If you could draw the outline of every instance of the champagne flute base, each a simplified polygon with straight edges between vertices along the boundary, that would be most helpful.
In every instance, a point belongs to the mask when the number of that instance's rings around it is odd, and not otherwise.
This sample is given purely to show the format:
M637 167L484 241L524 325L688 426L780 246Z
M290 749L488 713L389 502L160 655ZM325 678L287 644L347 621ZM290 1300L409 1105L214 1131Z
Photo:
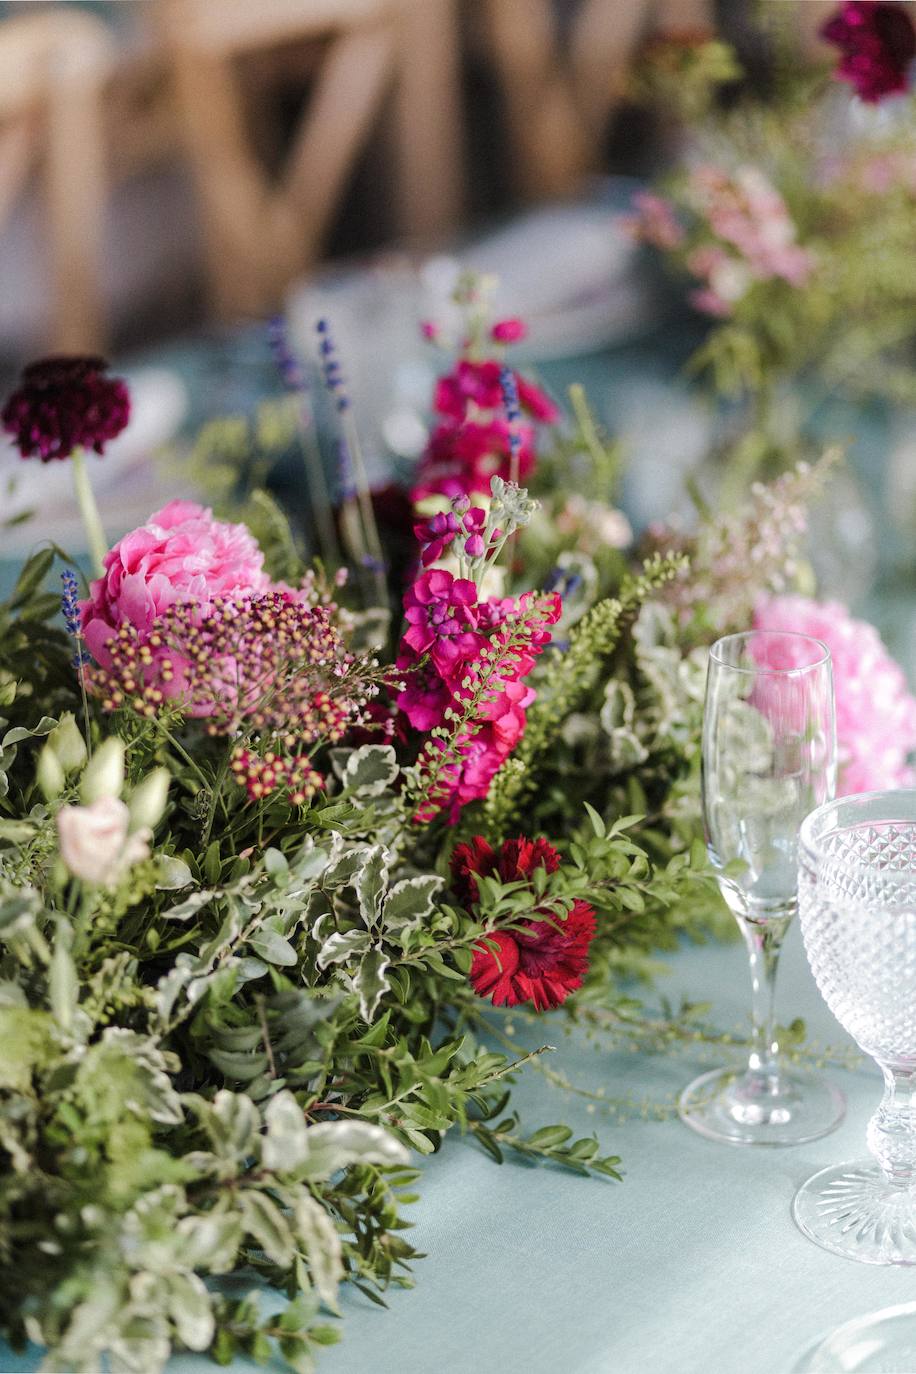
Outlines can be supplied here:
M826 1135L840 1123L845 1113L845 1097L840 1091L821 1078L781 1069L777 1078L720 1068L705 1074L693 1081L682 1093L678 1105L680 1119L689 1127L709 1139L734 1145L787 1146L808 1142Z
M889 1184L872 1157L825 1168L808 1180L796 1194L792 1208L794 1220L803 1233L825 1250L862 1263L885 1265L916 1265L916 1185L908 1188Z

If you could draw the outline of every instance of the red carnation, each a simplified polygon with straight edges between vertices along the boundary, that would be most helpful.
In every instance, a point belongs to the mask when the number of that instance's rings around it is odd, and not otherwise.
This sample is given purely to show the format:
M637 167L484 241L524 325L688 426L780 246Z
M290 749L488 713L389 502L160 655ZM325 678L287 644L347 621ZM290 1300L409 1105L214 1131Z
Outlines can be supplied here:
M537 1011L558 1006L581 984L588 965L588 946L596 931L594 911L590 905L577 899L564 920L538 910L519 930L490 932L474 951L469 980L477 993L499 1006L531 1002ZM480 898L475 876L495 874L505 883L527 879L540 866L550 873L555 872L561 860L557 851L547 840L521 837L503 842L498 856L484 838L476 835L470 843L457 845L451 859L453 885L464 905L471 907Z
M58 356L37 361L23 369L20 386L9 399L0 416L4 428L13 436L23 458L38 456L42 462L67 458L78 448L91 448L101 455L106 444L124 429L130 416L129 392L123 380L106 376L109 364L103 358Z
M867 0L849 0L821 27L820 34L825 40L839 47L842 54L836 76L852 85L863 102L876 103L888 95L906 91L908 84L908 68L916 53L916 31L909 16L898 4Z

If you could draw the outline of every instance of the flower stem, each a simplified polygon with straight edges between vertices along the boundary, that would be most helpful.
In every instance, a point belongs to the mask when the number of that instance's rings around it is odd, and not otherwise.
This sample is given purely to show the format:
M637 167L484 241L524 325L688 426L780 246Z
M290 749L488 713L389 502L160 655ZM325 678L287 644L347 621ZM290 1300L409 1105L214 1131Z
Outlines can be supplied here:
M89 477L84 450L78 446L71 455L71 464L75 492L83 521L95 576L100 577L104 575L104 558L109 549Z

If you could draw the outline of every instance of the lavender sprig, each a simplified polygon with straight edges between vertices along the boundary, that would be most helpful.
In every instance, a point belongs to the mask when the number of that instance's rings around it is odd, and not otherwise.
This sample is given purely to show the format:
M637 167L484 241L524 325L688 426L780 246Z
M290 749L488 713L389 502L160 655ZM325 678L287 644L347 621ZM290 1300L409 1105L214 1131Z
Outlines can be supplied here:
M307 377L299 359L290 345L285 317L277 314L267 324L267 339L276 366L285 387L299 398L299 436L311 509L324 561L334 567L341 566L342 560L335 525L330 496L315 432L314 414Z
M91 656L85 651L79 603L79 584L76 576L70 568L61 573L62 588L61 605L62 614L68 634L75 640L76 648L71 663L78 676L81 692L84 722L84 730L88 757L92 758L92 746L88 699L83 669L92 662Z
M519 480L521 437L519 427L522 417L515 374L510 367L503 365L500 374L500 380L509 433L510 461L510 481L517 485Z
M352 465L352 488L347 481L343 494L343 526L349 533L351 553L358 567L371 575L377 605L388 609L388 599L384 555L373 508L370 487L358 432L351 410L350 400L329 322L323 318L316 322L319 358L325 384L336 408L341 432L340 455L342 464ZM354 491L356 499L356 510L351 496Z

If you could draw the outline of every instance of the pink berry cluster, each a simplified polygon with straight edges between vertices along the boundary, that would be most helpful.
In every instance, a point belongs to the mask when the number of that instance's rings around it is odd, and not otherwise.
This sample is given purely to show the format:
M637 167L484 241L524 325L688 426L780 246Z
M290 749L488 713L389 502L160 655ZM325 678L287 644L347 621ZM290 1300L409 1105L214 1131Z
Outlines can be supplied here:
M260 595L217 597L204 609L192 602L174 602L144 634L125 621L105 646L110 664L87 669L87 682L108 711L126 707L146 716L156 715L167 699L186 716L204 717L210 735L233 735L242 729L279 740L287 752L316 742L336 743L379 691L378 661L349 654L325 607L302 604L292 592L274 591Z
M290 806L302 806L324 787L325 779L312 765L306 754L292 754L284 756L269 750L261 756L252 750L239 746L234 749L230 757L230 772L237 784L245 788L249 801L256 802L264 800L284 788Z

